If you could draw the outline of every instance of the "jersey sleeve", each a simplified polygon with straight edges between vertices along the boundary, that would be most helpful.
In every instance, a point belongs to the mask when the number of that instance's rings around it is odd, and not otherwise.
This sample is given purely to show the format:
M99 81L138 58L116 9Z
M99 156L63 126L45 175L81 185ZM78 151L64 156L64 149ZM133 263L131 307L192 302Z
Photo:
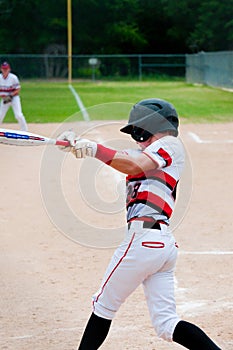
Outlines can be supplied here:
M13 75L12 83L12 87L15 89L19 89L21 87L20 84L18 77L15 75Z
M178 147L177 140L175 137L171 136L166 136L154 142L146 148L143 152L145 154L151 159L159 165L159 168L163 168L167 167L171 165L173 161L175 153L178 151Z

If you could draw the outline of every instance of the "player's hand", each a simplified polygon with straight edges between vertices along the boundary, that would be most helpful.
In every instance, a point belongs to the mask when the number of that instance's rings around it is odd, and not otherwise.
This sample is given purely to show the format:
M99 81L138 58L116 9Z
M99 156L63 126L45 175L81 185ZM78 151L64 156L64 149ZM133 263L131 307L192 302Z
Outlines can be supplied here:
M6 104L11 102L13 98L13 96L9 95L5 96L3 98L3 103Z
M57 140L61 141L69 141L70 145L71 146L59 146L59 149L63 151L67 152L71 151L72 148L75 144L75 139L77 139L77 138L76 134L72 131L64 131L64 132L60 134L57 138Z
M74 141L74 145L71 149L71 151L75 156L76 158L95 157L97 150L97 143L89 140L88 139L84 139L76 138Z

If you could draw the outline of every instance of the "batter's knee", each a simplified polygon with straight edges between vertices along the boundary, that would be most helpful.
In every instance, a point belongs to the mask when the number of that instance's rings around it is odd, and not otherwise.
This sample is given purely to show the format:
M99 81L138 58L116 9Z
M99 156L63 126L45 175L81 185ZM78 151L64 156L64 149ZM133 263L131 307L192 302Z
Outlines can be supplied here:
M94 301L93 304L93 312L98 316L106 319L111 320L115 317L116 311L112 310L111 309L106 307L100 303Z
M173 341L173 336L174 330L177 324L180 320L178 317L173 317L171 318L167 318L165 321L164 319L162 320L159 319L155 320L154 325L155 331L159 338L161 338L166 341L171 342Z
M20 129L23 131L28 131L27 123L26 122L25 118L23 114L17 115L16 113L15 117L17 120L20 126Z

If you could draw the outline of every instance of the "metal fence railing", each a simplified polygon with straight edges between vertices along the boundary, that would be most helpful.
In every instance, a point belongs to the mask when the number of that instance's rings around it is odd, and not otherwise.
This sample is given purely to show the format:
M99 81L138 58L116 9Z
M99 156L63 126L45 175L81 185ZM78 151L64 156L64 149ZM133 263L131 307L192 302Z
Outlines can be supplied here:
M186 81L189 83L197 83L204 84L212 86L228 88L233 89L233 51L223 51L219 52L202 52L195 54L186 54Z
M164 76L162 75L185 77L185 55L133 55L72 55L72 79L108 79L121 77L141 79L148 76ZM18 74L21 79L34 79L39 78L43 79L60 78L68 78L68 55L14 55L10 54L0 58L9 61L14 71Z
M155 78L162 77L180 77L185 79L189 83L199 83L218 87L233 88L233 51L224 51L220 52L202 52L195 54L183 54L145 55L141 54L129 55L72 55L72 79L116 79L121 78L142 80L147 77ZM68 79L68 55L51 55L9 54L0 57L1 60L8 60L12 66L12 71L16 73L21 79Z

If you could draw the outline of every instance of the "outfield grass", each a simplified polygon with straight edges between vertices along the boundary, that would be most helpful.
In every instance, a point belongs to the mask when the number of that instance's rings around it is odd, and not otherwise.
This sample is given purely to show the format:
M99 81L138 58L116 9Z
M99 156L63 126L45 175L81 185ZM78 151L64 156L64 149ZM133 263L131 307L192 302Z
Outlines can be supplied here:
M195 86L181 81L165 82L167 81L137 82L89 82L73 82L73 86L80 96L85 107L90 109L90 113L91 119L127 119L130 106L134 103L142 99L154 97L166 99L174 104L183 122L226 122L233 121L233 96L232 92L225 91L218 89L205 86ZM76 119L82 119L82 113L77 113L79 109L75 100L66 82L25 82L21 82L22 86L21 96L24 115L29 123L62 122L72 115L76 115ZM7 122L15 122L11 109L4 120ZM124 108L120 108L123 102ZM97 109L101 113L95 113ZM104 108L102 104L106 104Z

